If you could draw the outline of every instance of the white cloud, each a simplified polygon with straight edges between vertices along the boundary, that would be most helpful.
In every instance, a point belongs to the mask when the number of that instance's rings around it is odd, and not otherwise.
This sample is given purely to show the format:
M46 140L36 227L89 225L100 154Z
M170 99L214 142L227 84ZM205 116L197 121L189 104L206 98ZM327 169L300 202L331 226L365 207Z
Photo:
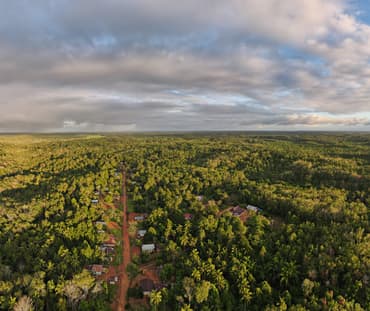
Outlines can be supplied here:
M0 129L50 130L113 131L151 129L201 129L230 128L261 125L292 126L317 126L338 127L368 126L369 117L349 117L354 111L364 114L370 112L370 27L357 19L356 12L351 11L350 2L343 0L215 0L174 2L169 0L118 1L114 0L40 1L29 4L17 0L0 3Z

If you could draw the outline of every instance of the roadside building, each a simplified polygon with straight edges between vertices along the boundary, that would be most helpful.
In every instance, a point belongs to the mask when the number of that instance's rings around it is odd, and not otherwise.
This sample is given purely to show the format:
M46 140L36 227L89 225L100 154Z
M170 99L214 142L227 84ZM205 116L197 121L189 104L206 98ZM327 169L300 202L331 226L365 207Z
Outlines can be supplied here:
M147 218L148 214L144 213L129 213L128 216L128 221L131 222L143 221L144 220Z
M147 231L148 230L142 229L140 230L138 230L138 238L143 238L145 235Z
M150 294L155 288L154 282L150 279L144 279L140 281L140 286L143 292L143 295L146 296L150 295Z
M143 253L151 253L155 251L155 244L143 244L141 248Z
M116 285L114 284L118 283L118 276L113 276L109 278L107 279L109 280L107 280L110 285Z
M105 269L103 265L98 264L94 264L92 265L87 267L88 270L95 276L100 276L104 273Z
M102 246L107 248L108 247L114 248L115 247L117 243L115 238L114 235L110 234L108 238L109 239L106 239L102 245Z

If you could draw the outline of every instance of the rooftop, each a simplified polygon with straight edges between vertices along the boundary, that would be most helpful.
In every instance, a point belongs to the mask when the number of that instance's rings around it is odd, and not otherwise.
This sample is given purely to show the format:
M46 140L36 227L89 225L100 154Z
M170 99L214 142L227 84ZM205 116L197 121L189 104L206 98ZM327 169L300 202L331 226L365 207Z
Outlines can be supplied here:
M140 286L143 290L145 292L149 292L155 289L154 282L150 279L144 279L140 281Z

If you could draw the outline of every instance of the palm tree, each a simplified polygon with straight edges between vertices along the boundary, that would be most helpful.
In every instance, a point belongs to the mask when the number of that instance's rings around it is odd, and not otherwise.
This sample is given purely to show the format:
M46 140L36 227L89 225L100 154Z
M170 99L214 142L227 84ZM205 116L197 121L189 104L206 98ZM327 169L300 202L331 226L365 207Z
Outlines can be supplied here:
M33 303L32 299L30 297L26 296L22 296L15 305L13 311L30 311L34 310Z
M286 286L290 283L290 281L297 278L297 267L295 263L296 262L291 261L286 263L285 263L281 270L280 275L280 283Z
M64 287L64 294L67 298L69 303L72 308L72 310L74 310L79 302L83 297L84 296L84 292L75 284L71 281L68 281Z
M193 311L193 310L190 305L186 304L187 305L182 306L181 311Z
M157 310L159 304L161 303L162 299L162 295L161 291L152 291L150 294L150 303L154 308L154 310Z
M195 285L194 279L189 277L185 277L183 280L183 287L185 291L185 296L186 298L187 296L190 306L192 301Z

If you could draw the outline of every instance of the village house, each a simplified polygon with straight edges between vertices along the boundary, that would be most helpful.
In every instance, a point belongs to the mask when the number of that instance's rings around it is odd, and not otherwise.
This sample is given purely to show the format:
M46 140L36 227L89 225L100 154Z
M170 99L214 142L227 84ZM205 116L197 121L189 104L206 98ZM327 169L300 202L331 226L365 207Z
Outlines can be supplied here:
M143 215L137 215L139 216L135 216L134 219L136 221L143 221L145 219Z
M116 284L118 281L118 276L113 276L109 278L108 279L108 283L112 285Z
M103 265L98 264L94 264L92 265L87 267L87 270L91 272L94 276L100 276L104 273L105 269Z
M146 296L150 295L151 292L155 289L154 282L150 279L144 279L140 281L140 286L143 292L143 295Z
M115 253L116 240L114 236L114 235L111 234L105 242L100 246L100 250L107 256L110 261L112 261L114 257Z
M109 247L102 245L101 247L100 245L100 250L107 256L110 261L112 261L115 254L115 248L113 247Z
M147 231L148 230L142 229L140 230L138 230L138 235L137 233L138 238L143 238L145 235Z
M115 247L117 243L115 238L114 235L110 234L108 238L102 245L102 246L107 248L108 247L114 248Z
M142 221L146 219L148 215L145 213L129 213L128 217L128 221L130 222L137 221Z
M97 232L101 234L106 232L104 231L106 230L103 230L106 226L107 225L106 222L102 221L97 221L93 223L96 224L94 225L98 227L98 228Z
M228 208L220 213L221 214L226 213L224 212L229 212L233 215L232 216L239 218L242 222L245 222L248 217L248 210L244 208L243 208L238 205L239 206L236 206Z
M143 244L141 248L143 253L151 253L155 251L155 244Z
M92 198L91 203L96 204L100 201L97 199L93 199Z
M239 206L234 206L236 207L232 207L230 210L230 212L231 212L233 216L238 217L240 216L245 212L247 211Z
M262 209L258 207L251 205L247 205L247 210L252 211L257 213L262 211Z
M193 217L193 215L189 213L184 213L183 215L186 221L187 220L191 220Z

